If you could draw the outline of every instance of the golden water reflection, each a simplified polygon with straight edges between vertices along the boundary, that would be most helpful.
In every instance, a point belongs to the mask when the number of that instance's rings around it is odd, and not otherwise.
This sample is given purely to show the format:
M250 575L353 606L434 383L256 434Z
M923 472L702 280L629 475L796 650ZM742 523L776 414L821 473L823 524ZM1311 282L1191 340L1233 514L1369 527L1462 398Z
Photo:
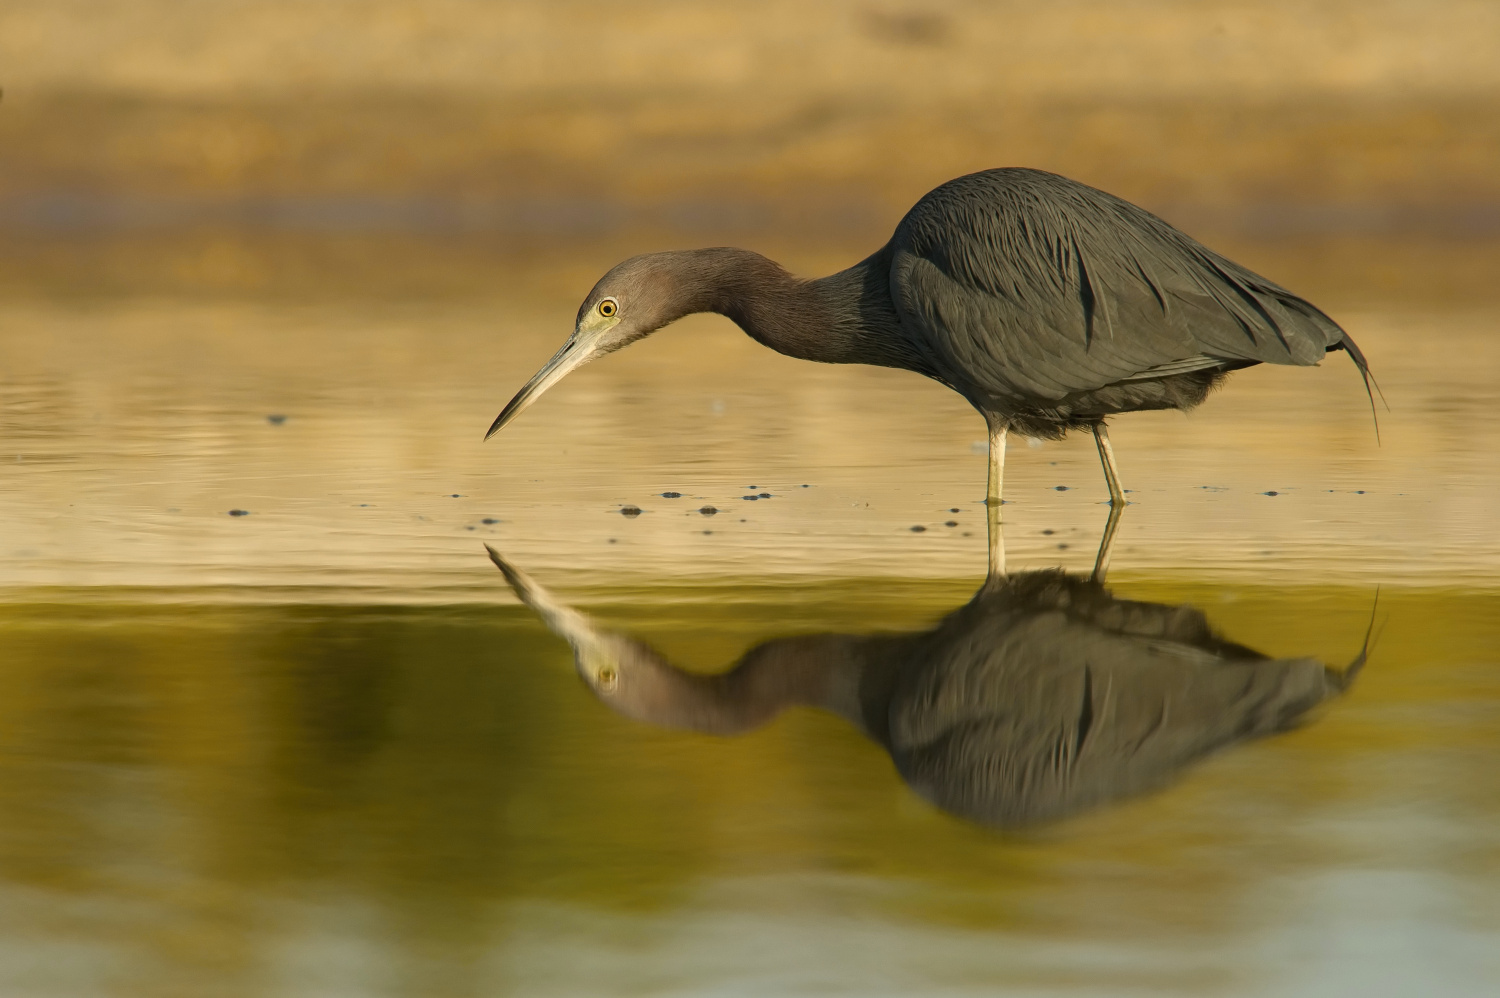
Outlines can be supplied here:
M851 573L955 578L984 573L983 422L957 395L906 371L808 364L771 354L719 318L695 317L576 373L494 440L481 439L496 410L565 337L577 301L559 294L477 301L254 303L235 301L13 302L0 310L6 366L0 380L0 591L20 595L44 589L73 599L133 586L146 598L437 601L497 599L487 567L471 558L475 540L488 540L536 573L571 572L570 584L616 586L620 579L798 577ZM1114 552L1116 572L1171 570L1346 582L1376 571L1380 579L1487 584L1500 574L1500 538L1491 517L1500 475L1494 312L1391 308L1337 313L1366 350L1390 404L1377 439L1359 377L1341 355L1314 369L1262 367L1238 373L1197 412L1126 414L1111 427L1125 486L1135 491ZM1106 499L1091 442L1072 438L1060 443L1012 442L1005 511L1014 567L1087 567Z
M1032 993L1049 990L1256 994L1380 987L1470 995L1495 990L1496 912L1500 534L1493 530L1498 352L1492 307L1387 303L1333 309L1367 351L1390 402L1377 443L1358 377L1342 357L1314 369L1245 370L1197 412L1125 415L1111 430L1131 500L1115 543L1109 587L1121 601L1197 608L1225 639L1277 658L1347 663L1363 641L1377 584L1384 626L1357 685L1303 728L1208 758L1166 789L1020 834L998 834L944 814L907 789L886 752L837 717L797 709L736 740L637 725L599 705L572 673L570 651L512 599L481 548L486 541L612 630L632 633L690 671L712 671L762 643L809 634L921 634L970 599L986 568L983 424L954 394L905 372L811 365L770 354L718 319L696 317L577 373L488 444L489 419L564 336L593 269L574 259L478 299L10 298L0 308L0 995L195 996L745 993ZM1091 441L1013 447L1004 509L1011 570L1089 570L1107 506ZM810 274L856 259L854 249L785 259Z
M9 603L0 608L0 810L0 922L9 946L0 993L33 995L464 995L748 991L881 993L900 980L931 993L1032 993L1036 988L1248 994L1354 987L1374 974L1449 994L1480 994L1495 982L1499 692L1494 664L1500 609L1494 592L1401 587L1381 593L1382 632L1358 685L1314 724L1206 760L1170 789L1021 836L1001 837L935 810L910 793L882 750L835 716L799 709L734 740L637 724L602 706L575 677L570 652L523 608ZM689 668L704 670L766 640L799 633L923 630L967 597L963 582L848 578L723 592L726 599L684 604L674 586L629 588L587 607L605 626L635 633ZM1279 655L1347 661L1370 619L1370 587L1194 582L1168 575L1115 584L1127 600L1201 606L1224 638Z

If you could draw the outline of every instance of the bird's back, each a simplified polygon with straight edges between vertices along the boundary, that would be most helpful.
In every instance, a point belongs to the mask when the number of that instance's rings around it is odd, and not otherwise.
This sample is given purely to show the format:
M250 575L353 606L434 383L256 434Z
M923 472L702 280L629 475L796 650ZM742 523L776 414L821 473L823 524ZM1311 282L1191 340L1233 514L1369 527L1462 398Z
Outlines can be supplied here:
M1303 365L1316 364L1328 350L1353 345L1338 325L1302 298L1210 250L1147 211L1111 195L1056 175L1029 169L997 169L954 179L924 196L901 221L890 245L891 291L906 336L934 370L983 410L1001 413L1059 406L1066 417L1069 399L1106 388L1206 372L1210 375L1260 362ZM1126 391L1111 411L1161 406L1131 405Z

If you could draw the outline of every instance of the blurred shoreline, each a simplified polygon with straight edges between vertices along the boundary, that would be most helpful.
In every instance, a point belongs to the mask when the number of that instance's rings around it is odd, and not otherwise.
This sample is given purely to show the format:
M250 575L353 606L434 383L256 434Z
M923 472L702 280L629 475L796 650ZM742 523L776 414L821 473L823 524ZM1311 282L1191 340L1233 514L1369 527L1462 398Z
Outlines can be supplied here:
M1398 101L1359 98L1268 102L1212 100L1007 102L999 111L948 105L931 112L756 104L754 123L721 97L533 104L469 96L311 95L301 100L207 100L73 93L7 98L0 119L0 287L8 294L482 295L541 257L549 274L571 257L584 275L636 252L687 245L746 244L805 274L846 265L882 244L905 209L931 187L961 173L1001 165L1026 165L1062 173L1140 203L1214 247L1305 293L1347 300L1494 301L1500 230L1500 100Z
M762 250L805 274L845 265L882 244L903 212L931 187L965 172L1015 164L1055 171L1132 200L1298 291L1335 300L1493 301L1500 244L1500 8L1474 0L1201 3L1068 0L1044 6L962 0L762 0L752 3L440 0L237 0L227 4L158 0L121 5L82 0L15 0L0 11L0 290L9 295L486 295L499 283L578 269L580 283L625 254L676 246L736 243Z

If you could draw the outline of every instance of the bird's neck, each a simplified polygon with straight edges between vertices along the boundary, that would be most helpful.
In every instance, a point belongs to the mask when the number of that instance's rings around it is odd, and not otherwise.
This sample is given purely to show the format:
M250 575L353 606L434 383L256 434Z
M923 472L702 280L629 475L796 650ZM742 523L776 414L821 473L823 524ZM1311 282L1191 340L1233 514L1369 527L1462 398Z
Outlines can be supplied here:
M864 363L920 370L919 362L908 347L889 292L889 254L885 249L847 270L817 280L799 280L770 259L750 251L726 248L696 251L699 288L694 311L714 311L731 319L755 340L787 356L828 363Z
M659 661L648 678L637 674L635 681L651 689L636 702L622 706L626 713L653 724L723 735L741 734L766 724L787 708L796 705L820 706L855 719L859 664L849 653L849 640L833 635L771 641L750 652L732 671L714 676L690 673Z

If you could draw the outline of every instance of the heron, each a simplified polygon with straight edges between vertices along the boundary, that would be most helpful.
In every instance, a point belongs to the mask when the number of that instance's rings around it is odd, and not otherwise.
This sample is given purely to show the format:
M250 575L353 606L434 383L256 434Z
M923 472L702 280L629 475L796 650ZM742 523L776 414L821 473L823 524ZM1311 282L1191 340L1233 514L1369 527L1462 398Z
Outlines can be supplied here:
M972 599L928 631L906 634L816 634L771 640L753 648L725 673L706 675L683 671L645 643L601 627L486 546L517 596L574 649L577 672L597 697L621 715L659 726L729 737L759 728L791 705L813 706L841 715L888 753L902 781L939 809L986 826L1013 829L1050 822L1167 786L1193 764L1236 743L1285 731L1349 689L1366 660L1369 641L1349 666L1336 670L1313 658L1275 659L1219 636L1196 608L1118 599L1099 580L1052 569L989 577Z
M1313 366L1330 351L1347 350L1370 393L1370 366L1348 332L1308 301L1204 246L1156 216L1129 202L1061 175L1025 168L1001 168L958 177L930 191L903 217L887 245L845 271L804 281L757 252L729 247L650 253L625 260L606 273L581 302L571 337L502 409L485 436L493 436L570 372L694 312L724 314L762 345L797 359L906 368L957 391L986 419L990 464L986 503L1001 506L1007 435L1012 432L1049 440L1086 427L1094 436L1112 506L1126 503L1105 421L1117 413L1157 409L1191 410L1232 371L1262 363Z

